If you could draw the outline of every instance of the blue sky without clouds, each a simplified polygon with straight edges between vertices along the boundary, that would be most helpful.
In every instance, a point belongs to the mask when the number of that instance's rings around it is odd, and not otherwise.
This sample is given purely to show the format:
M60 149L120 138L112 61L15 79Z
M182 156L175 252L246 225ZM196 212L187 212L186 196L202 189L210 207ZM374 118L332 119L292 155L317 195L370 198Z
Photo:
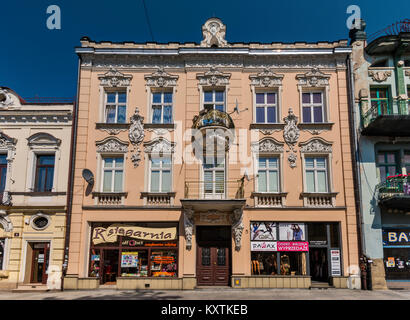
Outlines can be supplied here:
M82 36L87 36L94 40L147 42L151 40L142 0L20 0L3 2L0 23L2 43L0 50L0 85L12 88L23 97L74 97L76 93L77 69L77 57L74 50ZM218 16L227 26L226 39L230 42L290 42L301 41L312 42L348 39L347 18L346 8L350 5L358 5L367 24L366 33L371 34L397 21L410 17L410 0L272 0L268 1L256 0L209 0L205 1L185 0L145 0L155 42L198 42L202 40L201 26L209 17ZM58 5L61 9L61 30L49 30L46 26L47 15L46 10L49 5Z

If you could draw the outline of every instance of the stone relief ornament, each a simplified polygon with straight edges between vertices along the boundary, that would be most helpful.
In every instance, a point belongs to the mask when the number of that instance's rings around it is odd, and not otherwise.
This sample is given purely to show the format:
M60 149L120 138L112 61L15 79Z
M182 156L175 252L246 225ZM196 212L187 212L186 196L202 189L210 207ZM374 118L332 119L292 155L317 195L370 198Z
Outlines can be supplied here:
M235 242L235 250L239 251L241 247L241 243L242 235L244 227L243 222L243 211L242 207L241 209L237 208L239 209L234 209L233 213L232 222L232 229Z
M292 151L288 156L288 161L291 168L295 168L296 166L297 155Z
M410 71L406 70L405 73L406 76L410 77Z
M284 144L279 142L272 138L266 137L268 138L264 138L258 142L256 142L252 143L252 150L253 152L266 153L276 153L280 152L280 153L284 151L283 145Z
M212 47L210 46L224 47L228 45L225 39L226 27L219 18L212 18L208 19L202 27L203 39L200 43L201 47Z
M8 216L6 211L4 210L0 210L0 224L2 225L5 232L9 232L13 231L13 225L11 220Z
M141 144L144 139L145 135L143 122L144 118L139 114L139 110L137 106L134 113L134 114L130 119L130 123L131 123L128 136L129 136L130 141L133 146L136 147L136 151L131 157L131 159L134 165L134 167L138 167L139 164L141 159L140 153L141 151L138 145Z
M313 87L328 86L329 84L330 75L327 75L323 73L317 68L312 68L312 70L304 74L300 74L296 75L296 79L298 80L298 85L302 86Z
M124 153L128 152L128 142L124 142L118 139L113 137L110 137L96 143L97 148L97 152L102 153L116 153L114 152Z
M11 206L12 204L12 198L11 194L7 191L4 191L3 194L2 203L1 201L2 205L8 206Z
M301 148L300 151L303 153L330 153L332 152L332 148L331 143L329 143L323 140L318 138L315 138L308 141L309 142L301 143L299 144Z
M369 70L368 74L372 79L374 81L379 82L383 82L387 80L387 78L391 76L391 71L377 71Z
M130 85L130 82L132 78L132 75L126 75L122 73L111 67L109 71L104 74L97 76L100 81L101 86L114 87L125 87Z
M225 223L227 220L227 215L226 213L222 213L216 210L210 210L207 212L201 212L200 215L200 220L201 222L210 223Z
M186 249L189 250L192 248L192 238L194 223L194 210L190 208L185 208L184 211L184 225L185 233L186 245Z
M283 74L276 74L268 68L264 68L264 70L256 75L250 75L249 77L251 81L251 85L255 86L256 87L270 87L281 86L282 84L282 80L284 76Z
M274 133L274 132L278 132L282 130L280 129L259 129L260 132L264 135L270 135Z
M127 131L127 129L111 128L102 128L101 130L105 131L106 132L110 135L116 135L123 131Z
M5 107L9 106L13 104L13 101L10 95L7 90L0 88L0 107Z
M151 128L149 129L147 129L147 131L152 132L155 134L153 135L159 136L163 136L167 134L168 132L172 132L175 130L172 128L154 128L156 129Z
M289 107L288 116L283 119L285 123L284 131L283 135L285 141L292 151L294 151L294 146L299 138L300 134L299 128L297 126L297 122L298 118L294 115L293 110L294 109L290 108Z
M158 153L158 154L162 153L169 154L174 152L175 143L174 142L170 142L166 139L162 137L160 137L146 143L144 143L144 149L145 153L150 153L150 154L154 153Z
M152 87L167 87L176 86L179 76L175 75L167 74L169 73L165 72L163 67L159 67L157 71L149 75L144 76L144 77L146 81L146 85Z
M228 73L223 73L219 71L214 67L211 67L210 70L202 74L197 74L197 78L199 81L199 85L208 86L225 86L229 84L229 80L232 74Z

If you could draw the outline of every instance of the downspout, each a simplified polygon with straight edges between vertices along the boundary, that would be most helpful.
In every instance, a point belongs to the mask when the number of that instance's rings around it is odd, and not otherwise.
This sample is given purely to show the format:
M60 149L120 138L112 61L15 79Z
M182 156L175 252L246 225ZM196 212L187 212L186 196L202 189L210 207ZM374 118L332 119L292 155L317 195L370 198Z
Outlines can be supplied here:
M63 292L64 282L64 277L66 276L68 264L69 250L70 235L71 223L72 203L73 185L75 166L76 145L77 137L77 116L79 101L79 92L80 74L81 58L79 55L78 66L77 93L76 101L74 105L73 111L72 130L70 156L71 161L69 167L69 173L67 195L67 203L66 226L66 230L64 248L64 257L62 278L61 285L61 289Z
M354 82L354 75L352 67L352 57L350 54L347 58L348 74L348 87L350 95L349 99L350 111L349 113L350 117L350 134L352 154L352 164L354 173L353 176L355 200L356 213L358 240L359 265L360 267L360 262L363 256L363 239L362 235L363 225L361 205L360 201L362 197L360 164L358 162L358 155L359 145L357 137L356 122L356 112ZM364 287L368 287L366 283L364 283Z

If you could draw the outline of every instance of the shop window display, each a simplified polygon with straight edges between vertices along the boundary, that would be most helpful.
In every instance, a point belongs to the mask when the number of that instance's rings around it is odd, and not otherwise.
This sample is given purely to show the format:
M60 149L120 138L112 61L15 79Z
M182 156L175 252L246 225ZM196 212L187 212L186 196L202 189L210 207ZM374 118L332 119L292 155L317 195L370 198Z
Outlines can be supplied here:
M121 255L121 276L124 277L128 276L143 277L148 277L148 250L138 250L128 249L126 250L122 250Z
M151 253L151 271L153 277L171 277L176 276L177 267L176 260L176 251L158 250L152 250Z
M281 252L280 255L280 274L283 275L306 275L306 256L305 252Z
M277 257L276 253L270 252L252 252L251 256L252 270L252 275L276 275L277 273Z
M384 248L384 262L386 273L386 279L391 280L410 279L410 250L407 248Z

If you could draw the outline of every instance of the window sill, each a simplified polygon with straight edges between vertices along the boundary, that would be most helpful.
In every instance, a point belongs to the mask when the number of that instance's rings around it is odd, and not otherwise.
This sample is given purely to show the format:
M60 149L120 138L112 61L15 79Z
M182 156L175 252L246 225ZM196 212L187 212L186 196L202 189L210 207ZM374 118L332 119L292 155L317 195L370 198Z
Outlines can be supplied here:
M305 130L331 130L334 124L335 123L329 122L324 122L322 123L300 123L297 125L300 129Z
M65 192L42 192L34 191L30 191L28 192L8 192L12 195L18 195L38 197L53 196L67 195L67 193Z
M144 201L143 205L152 206L173 206L176 193L177 192L141 192L141 197Z
M144 125L144 129L174 129L176 128L176 124L174 123L145 123Z
M250 125L250 129L268 129L279 130L283 130L285 125L284 123L251 123Z
M301 195L303 199L305 208L306 207L321 208L330 208L335 207L335 203L336 195L339 193L335 192L313 193L306 192L301 193Z
M251 194L251 198L254 198L254 203L255 207L283 207L285 204L285 200L288 193L286 192L252 192Z
M124 200L127 196L128 192L93 192L92 194L92 198L95 198L95 204L98 205L120 205L124 204Z

